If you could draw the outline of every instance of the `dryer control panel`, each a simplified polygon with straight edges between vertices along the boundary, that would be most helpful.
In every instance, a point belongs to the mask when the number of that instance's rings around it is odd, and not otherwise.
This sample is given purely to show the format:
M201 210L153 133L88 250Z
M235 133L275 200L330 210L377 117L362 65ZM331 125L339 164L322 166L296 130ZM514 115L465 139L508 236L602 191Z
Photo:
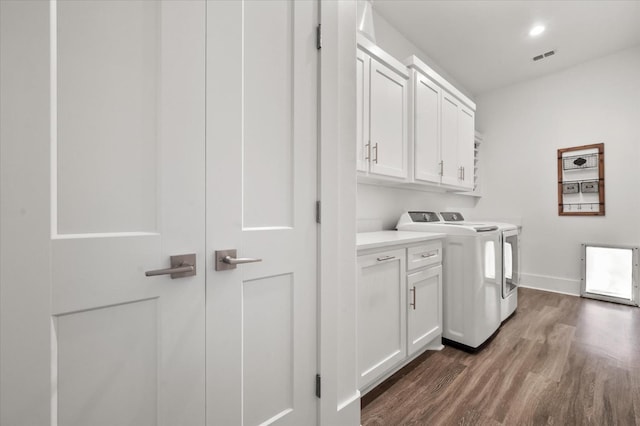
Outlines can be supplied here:
M458 212L441 212L440 215L442 216L443 220L449 222L464 221L464 218L462 214Z

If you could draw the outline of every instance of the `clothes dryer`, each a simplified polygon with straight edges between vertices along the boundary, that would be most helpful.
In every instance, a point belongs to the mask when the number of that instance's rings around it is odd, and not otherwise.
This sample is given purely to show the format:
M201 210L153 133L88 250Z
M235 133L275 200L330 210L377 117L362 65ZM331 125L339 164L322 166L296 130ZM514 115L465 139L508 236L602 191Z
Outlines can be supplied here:
M501 285L501 322L505 321L517 310L518 288L520 281L520 227L514 224L488 221L482 221L482 225L493 225L497 226L500 233L500 240L498 257L501 263L498 269L501 275L500 279ZM470 225L478 224L478 222L465 220L463 216L460 212L440 212L440 217L447 223L454 223Z

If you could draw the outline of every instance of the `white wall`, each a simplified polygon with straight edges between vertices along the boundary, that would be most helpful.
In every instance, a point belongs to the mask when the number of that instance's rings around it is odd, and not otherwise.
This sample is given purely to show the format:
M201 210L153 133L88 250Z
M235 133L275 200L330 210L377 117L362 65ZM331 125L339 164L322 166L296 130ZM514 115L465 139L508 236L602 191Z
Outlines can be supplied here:
M475 198L460 195L435 192L426 192L382 187L366 184L358 184L357 207L358 232L364 232L394 228L400 215L404 212L410 210L419 210L438 211L451 210L467 212L472 210L476 202ZM376 44L397 59L403 61L411 55L415 55L445 78L463 93L473 99L468 91L453 79L442 69L424 52L419 49L375 11L375 4L373 13Z
M640 226L638 222L640 207L640 166L640 47L636 47L538 79L484 94L477 99L476 127L485 135L482 152L483 170L483 195L474 214L482 217L503 216L522 216L522 268L524 285L577 294L579 290L580 264L580 244L585 242L636 245L640 244ZM605 175L606 217L557 216L557 149L601 142L605 143Z
M444 69L443 69L429 57L427 53L423 51L410 41L399 31L387 21L380 14L376 12L374 3L373 8L373 18L376 41L377 45L403 63L404 60L412 55L419 57L424 63L428 65L453 85L465 95L473 100L475 96L457 81Z
M461 211L465 213L472 211L475 206L476 201L474 197L443 193L426 192L406 189L391 188L369 184L358 184L357 203L358 232L369 232L384 229L394 229L401 214L407 211Z

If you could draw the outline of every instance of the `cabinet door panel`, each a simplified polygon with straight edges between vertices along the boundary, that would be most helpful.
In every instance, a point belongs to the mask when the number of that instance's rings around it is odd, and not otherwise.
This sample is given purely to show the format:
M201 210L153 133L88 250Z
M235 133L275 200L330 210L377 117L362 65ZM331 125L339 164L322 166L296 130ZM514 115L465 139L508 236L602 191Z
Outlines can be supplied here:
M359 388L363 388L382 375L406 356L406 306L405 249L375 253L358 257L358 356Z
M462 105L459 110L459 123L458 146L458 164L463 167L462 178L459 184L469 189L473 189L474 177L474 143L475 133L474 112Z
M441 144L443 167L442 183L449 185L458 185L459 167L457 159L458 151L458 115L459 103L455 98L446 93L443 93L442 100Z
M407 279L408 295L408 334L408 356L412 355L432 340L442 333L442 266L437 266L409 275Z
M370 147L368 147L369 141L369 56L359 50L357 51L356 66L357 73L356 78L357 102L357 109L356 124L357 128L356 151L357 158L356 163L358 171L367 171L368 167Z
M415 171L414 176L415 180L436 183L440 183L440 112L439 114L441 90L438 86L422 75L416 73L414 91L414 163Z
M372 153L372 158L370 162L370 172L375 174L401 178L406 178L407 174L406 112L407 80L371 57L370 68L370 138Z

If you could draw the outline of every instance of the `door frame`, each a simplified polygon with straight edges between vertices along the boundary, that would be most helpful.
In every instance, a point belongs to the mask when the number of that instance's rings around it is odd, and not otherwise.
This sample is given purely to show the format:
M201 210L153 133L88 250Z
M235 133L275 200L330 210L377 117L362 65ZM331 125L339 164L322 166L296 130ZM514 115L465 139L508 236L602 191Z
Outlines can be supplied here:
M50 149L51 125L50 43L49 38L51 23L49 2L27 1L0 1L0 200L0 332L0 424L51 424L52 405L50 400L52 332L53 324L50 314L51 300L51 205L49 185L51 166L48 153Z
M320 70L319 191L321 223L319 227L318 269L319 273L318 372L321 378L321 392L318 425L360 425L360 393L358 389L357 357L356 284L356 39L356 0L342 1L320 0L320 22L322 30L322 46L320 50Z

